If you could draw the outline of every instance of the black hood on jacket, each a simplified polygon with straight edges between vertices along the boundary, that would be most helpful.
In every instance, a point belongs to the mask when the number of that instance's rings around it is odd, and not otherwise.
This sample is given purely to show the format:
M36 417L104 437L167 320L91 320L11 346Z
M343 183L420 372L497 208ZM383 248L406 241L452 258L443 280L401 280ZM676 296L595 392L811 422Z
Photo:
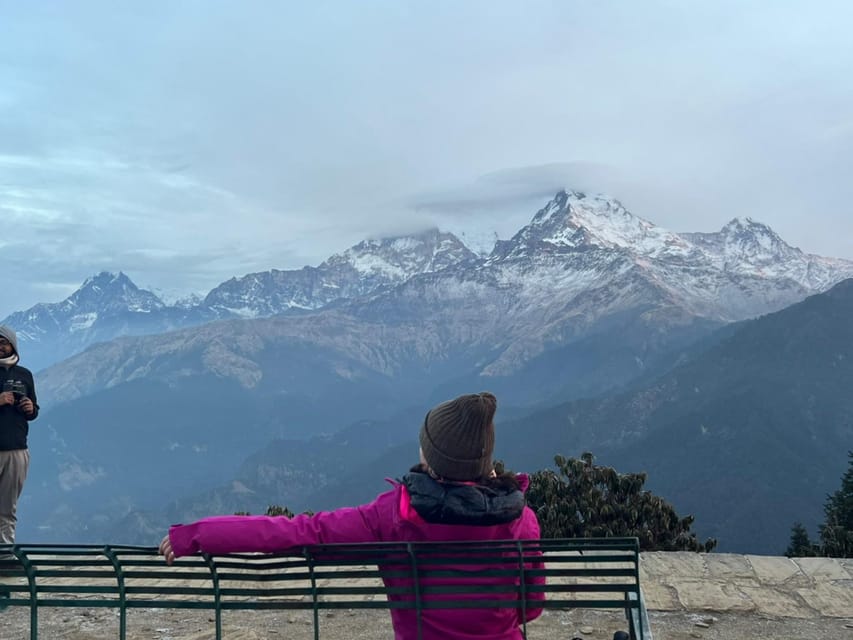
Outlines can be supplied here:
M494 486L437 481L425 473L411 472L404 476L401 482L409 493L411 505L420 516L428 522L436 524L449 524L490 526L509 522L521 517L525 504L525 499L521 490L505 483Z

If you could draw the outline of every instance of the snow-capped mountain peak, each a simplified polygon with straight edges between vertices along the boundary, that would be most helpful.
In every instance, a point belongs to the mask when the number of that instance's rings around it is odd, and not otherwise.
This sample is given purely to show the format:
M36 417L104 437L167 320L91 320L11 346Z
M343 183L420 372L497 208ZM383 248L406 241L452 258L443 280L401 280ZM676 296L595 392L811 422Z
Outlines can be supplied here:
M365 240L339 254L335 254L316 267L307 266L298 270L276 270L254 273L222 283L208 294L203 303L204 307L216 317L240 317L249 318L273 315L294 309L315 310L342 299L351 299L371 294L382 287L399 284L419 274L434 272L476 257L458 238L451 234L432 229L418 234Z
M452 234L434 228L420 233L404 236L365 240L350 248L341 254L334 255L321 264L319 268L340 268L345 265L350 267L363 276L384 278L390 283L403 281L417 274L437 271L466 260L472 259L477 256Z
M511 255L516 257L543 249L554 251L571 251L583 248L620 249L636 254L654 257L672 253L685 254L692 250L691 245L680 236L631 213L617 200L601 194L589 195L582 192L563 190L534 216L531 222L517 233L510 241L502 243L496 248L496 253L504 257Z
M726 252L730 254L737 253L744 256L765 256L772 257L777 256L781 253L788 253L796 250L783 241L773 230L766 225L756 221L749 217L733 219L722 228L720 234L725 246Z
M685 233L684 237L698 247L715 262L740 269L745 266L754 267L768 267L779 268L793 261L804 261L808 259L800 250L787 244L768 226L749 217L731 219L719 232L707 233Z
M116 274L105 271L86 279L81 287L65 301L82 311L106 309L125 309L132 312L148 312L163 308L164 304L158 297L149 291L140 289L122 272Z
M115 336L138 332L145 332L143 327L153 319L152 329L161 330L163 323L160 312L168 311L166 305L152 292L138 288L122 271L117 274L104 271L85 280L81 287L63 301L55 303L40 303L25 311L16 312L3 321L17 329L20 341L24 346L28 365L35 368L75 352L96 341L111 339Z

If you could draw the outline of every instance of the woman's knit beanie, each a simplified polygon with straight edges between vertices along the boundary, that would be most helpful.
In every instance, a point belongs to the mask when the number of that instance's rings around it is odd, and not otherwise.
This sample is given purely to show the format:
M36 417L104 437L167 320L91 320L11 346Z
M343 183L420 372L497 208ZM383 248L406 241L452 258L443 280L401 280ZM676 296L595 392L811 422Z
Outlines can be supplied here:
M0 337L6 338L12 346L15 353L18 354L18 349L16 332L9 326L0 324Z
M487 477L492 472L492 457L495 440L493 419L496 411L496 398L492 393L485 392L477 394L467 394L440 404L427 413L419 436L420 446L425 460L434 473L444 479L466 481Z

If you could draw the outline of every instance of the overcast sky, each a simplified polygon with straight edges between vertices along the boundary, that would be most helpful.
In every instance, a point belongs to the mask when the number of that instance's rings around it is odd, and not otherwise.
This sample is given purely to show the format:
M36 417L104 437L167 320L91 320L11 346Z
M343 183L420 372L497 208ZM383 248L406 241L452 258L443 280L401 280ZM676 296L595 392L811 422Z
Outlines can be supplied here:
M853 259L853 7L846 2L722 1L621 2L391 1L284 2L189 0L27 2L0 0L0 264L2 271L1 317L39 302L59 302L99 270L125 271L137 284L169 294L204 293L224 280L256 271L313 265L365 238L437 226L472 237L511 236L561 187L609 193L646 219L675 231L713 231L738 215L768 223L789 243L809 252Z

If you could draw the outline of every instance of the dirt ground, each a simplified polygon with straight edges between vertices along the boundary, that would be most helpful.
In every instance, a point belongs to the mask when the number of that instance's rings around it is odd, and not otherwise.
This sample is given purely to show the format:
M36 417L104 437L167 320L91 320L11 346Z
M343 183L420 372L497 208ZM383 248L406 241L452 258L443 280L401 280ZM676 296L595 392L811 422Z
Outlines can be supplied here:
M752 614L696 614L681 612L650 612L654 640L772 640L853 640L853 611L850 619L830 618L805 619L764 617ZM128 615L128 640L214 640L214 620L210 612L156 609L131 611ZM308 640L314 637L311 613L271 611L254 612L232 611L223 614L223 637L227 640ZM573 640L611 640L615 631L626 628L621 615L613 612L588 610L549 611L528 626L528 639L533 640ZM40 640L114 640L118 638L118 612L105 609L44 609L40 611L39 634ZM384 611L345 611L320 613L321 638L325 640L394 640L388 613ZM0 612L0 640L30 640L28 609L15 607Z

